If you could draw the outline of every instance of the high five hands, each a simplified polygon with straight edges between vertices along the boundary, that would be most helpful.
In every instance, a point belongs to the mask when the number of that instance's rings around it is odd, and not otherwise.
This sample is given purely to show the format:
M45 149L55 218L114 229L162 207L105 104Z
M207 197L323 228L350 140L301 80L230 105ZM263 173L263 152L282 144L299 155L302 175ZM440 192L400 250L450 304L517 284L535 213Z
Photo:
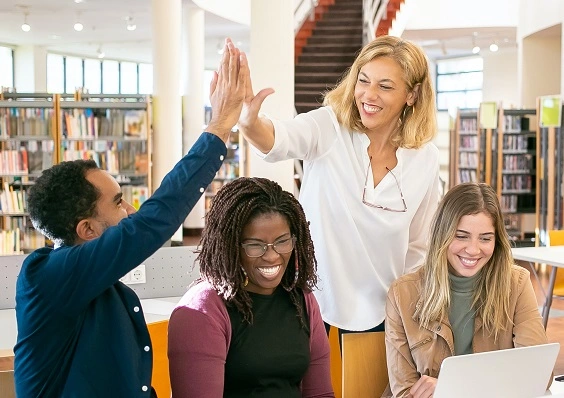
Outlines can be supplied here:
M212 108L212 117L208 126L207 131L216 135L227 143L232 127L237 123L247 95L248 86L250 85L250 76L247 59L245 53L236 48L229 38L225 42L223 56L218 71L214 71L214 75L210 84L210 100Z

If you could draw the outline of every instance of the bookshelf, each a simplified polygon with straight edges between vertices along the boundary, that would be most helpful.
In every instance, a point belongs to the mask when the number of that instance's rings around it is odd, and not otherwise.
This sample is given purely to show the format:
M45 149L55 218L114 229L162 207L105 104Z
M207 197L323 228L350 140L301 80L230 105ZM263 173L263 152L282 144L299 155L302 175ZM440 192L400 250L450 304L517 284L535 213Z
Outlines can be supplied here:
M535 109L500 109L497 138L497 146L495 186L499 198L508 232L510 236L518 246L527 246L534 245L534 231L525 231L524 217L536 213L536 183L537 135L535 127L537 113Z
M101 99L96 101L64 101L60 103L60 161L66 161L80 159L94 159L99 167L111 174L122 187L124 199L132 204L137 210L150 194L152 185L149 161L151 154L150 100L140 101L109 101Z
M99 167L113 175L121 186L125 199L137 208L145 201L152 191L151 170L151 97L139 96L97 96L63 95L7 93L0 96L0 255L25 253L45 245L44 237L33 229L26 206L27 189L44 169L62 161L81 159L94 159Z
M222 165L211 184L208 187L205 192L205 212L208 213L213 198L219 189L224 185L237 178L248 174L245 161L247 154L248 147L245 143L244 139L235 126L231 133L227 149L227 154Z
M484 140L481 132L478 128L478 114L477 110L462 110L458 109L456 117L453 136L451 141L455 144L451 147L453 155L451 161L451 168L450 175L452 176L450 187L464 182L479 181L483 181L483 172Z
M0 255L20 254L34 250L45 245L45 238L32 227L27 210L27 189L42 170L53 165L56 160L55 152L56 140L56 103L52 97L44 96L32 98L28 94L20 100L9 94L0 98Z
M564 140L561 135L564 128L561 121L561 125L557 127L537 127L538 131L536 142L536 166L537 170L536 177L536 212L535 217L537 245L543 246L547 245L548 239L548 231L555 230L564 229L564 202L563 198L564 180L563 176L564 170Z

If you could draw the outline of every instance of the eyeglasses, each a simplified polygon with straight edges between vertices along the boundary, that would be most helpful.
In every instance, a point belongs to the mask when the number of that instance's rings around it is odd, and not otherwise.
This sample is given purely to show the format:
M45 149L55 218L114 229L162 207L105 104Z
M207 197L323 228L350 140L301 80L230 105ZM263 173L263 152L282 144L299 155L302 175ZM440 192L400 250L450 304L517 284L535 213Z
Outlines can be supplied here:
M268 249L271 245L274 251L279 254L284 254L288 253L292 251L294 247L296 238L292 235L290 238L286 238L272 243L243 243L241 244L247 256L254 258L260 257L264 255Z
M407 208L405 200L398 180L394 173L386 166L387 173L388 171L393 177L400 193L401 198L403 205L403 209L394 209L387 207L367 202L365 198L366 194L368 178L369 171L371 166L371 156L366 174L366 176L362 199L363 204L367 205L367 206L393 212L406 212Z

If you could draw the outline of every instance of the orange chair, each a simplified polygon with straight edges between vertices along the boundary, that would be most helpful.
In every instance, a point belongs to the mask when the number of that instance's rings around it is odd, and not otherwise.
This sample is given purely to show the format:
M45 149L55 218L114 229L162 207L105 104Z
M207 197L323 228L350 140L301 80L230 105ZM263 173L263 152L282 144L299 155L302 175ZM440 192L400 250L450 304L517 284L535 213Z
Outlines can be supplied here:
M171 397L171 388L169 374L169 367L167 351L168 343L168 320L164 320L147 324L153 348L153 366L152 379L151 383L157 393L158 397Z
M557 271L553 293L553 296L556 296L560 298L564 297L564 269L558 269ZM549 246L564 246L564 230L548 230L549 240Z
M386 357L385 342L385 332L365 332L363 333L351 333L342 335L342 398L373 397L381 397L385 390L389 382Z

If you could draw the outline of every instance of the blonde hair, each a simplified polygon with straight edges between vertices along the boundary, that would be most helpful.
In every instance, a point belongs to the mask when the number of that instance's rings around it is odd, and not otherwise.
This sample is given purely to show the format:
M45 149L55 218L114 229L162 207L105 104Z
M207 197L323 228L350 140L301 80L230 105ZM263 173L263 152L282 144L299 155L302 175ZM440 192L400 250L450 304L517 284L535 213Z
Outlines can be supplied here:
M412 107L405 104L396 132L392 138L392 142L398 147L411 148L417 149L433 138L436 132L436 116L435 97L431 82L428 63L424 53L421 48L412 43L393 36L379 36L363 48L349 69L336 87L325 95L323 104L331 106L341 124L351 131L366 132L366 128L362 123L359 112L355 105L354 92L358 76L362 67L376 58L383 57L388 57L396 61L402 70L405 83L409 92L413 91L417 85L420 85L419 92Z
M511 283L511 271L513 263L510 240L505 228L499 203L496 193L489 185L482 183L463 183L452 188L445 196L439 206L432 223L429 248L424 264L424 279L420 301L414 313L422 327L428 327L432 321L439 321L448 316L451 301L447 253L449 246L454 239L459 222L463 216L484 213L490 217L495 231L495 245L492 257L479 273L471 306L482 319L485 330L497 339L499 332L507 329L510 323L509 302Z

